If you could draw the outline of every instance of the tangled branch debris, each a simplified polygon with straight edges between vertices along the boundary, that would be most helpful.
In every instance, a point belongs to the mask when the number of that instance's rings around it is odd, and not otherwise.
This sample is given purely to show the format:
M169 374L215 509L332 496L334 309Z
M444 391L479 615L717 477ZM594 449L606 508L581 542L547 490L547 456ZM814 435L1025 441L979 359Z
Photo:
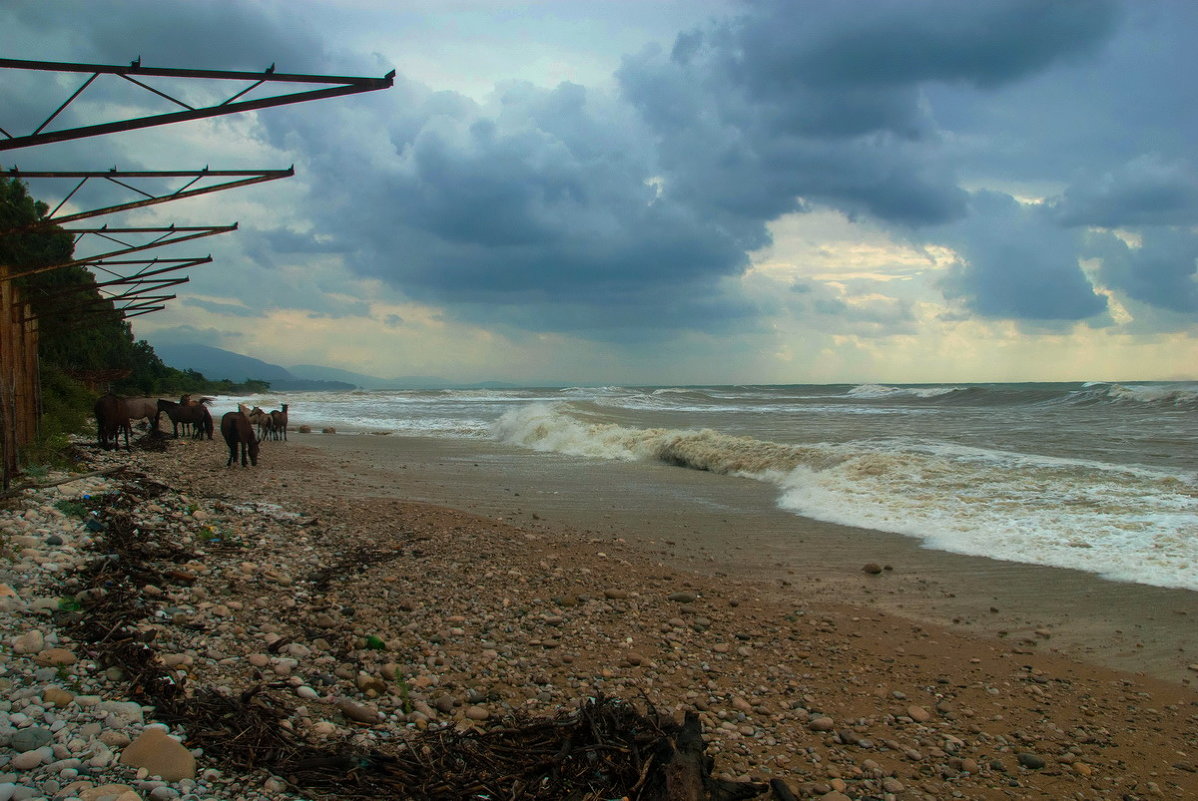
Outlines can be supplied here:
M647 704L643 711L622 700L600 695L554 717L506 716L482 728L415 731L384 746L367 749L346 739L309 741L290 722L295 710L283 684L258 683L237 693L190 685L185 674L166 667L155 655L153 628L139 625L155 611L139 589L149 584L182 580L177 566L196 555L133 522L132 508L170 489L141 475L125 484L120 493L93 500L102 554L84 575L88 603L83 611L66 612L75 634L102 662L119 667L130 680L129 696L143 705L153 705L159 719L187 730L187 746L202 748L206 757L225 769L261 770L282 778L307 795L330 799L503 799L510 801L597 801L625 798L641 801L726 801L754 797L767 790L764 785L713 779L697 716L689 712L682 725Z

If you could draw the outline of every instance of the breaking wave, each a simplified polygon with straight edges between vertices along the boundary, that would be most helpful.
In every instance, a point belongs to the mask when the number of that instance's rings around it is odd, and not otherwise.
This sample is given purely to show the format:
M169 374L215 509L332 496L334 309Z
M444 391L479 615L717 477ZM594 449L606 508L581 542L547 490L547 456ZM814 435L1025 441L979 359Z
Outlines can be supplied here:
M508 410L492 425L492 436L503 442L535 450L598 459L652 461L768 482L779 488L778 506L805 517L915 537L938 549L993 558L1085 570L1116 579L1198 590L1198 477L1192 473L1002 451L913 438L885 437L834 443L782 444L705 429L634 428L613 423L563 402L533 404Z

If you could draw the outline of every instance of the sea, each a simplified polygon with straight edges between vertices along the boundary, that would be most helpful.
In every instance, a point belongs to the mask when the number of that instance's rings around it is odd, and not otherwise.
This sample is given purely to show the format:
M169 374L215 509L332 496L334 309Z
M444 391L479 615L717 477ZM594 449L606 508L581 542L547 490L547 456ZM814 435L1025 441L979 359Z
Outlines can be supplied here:
M1109 579L1198 591L1198 383L1082 383L663 386L320 392L220 398L270 408L289 402L292 417L317 430L330 426L340 434L373 433L472 440L507 447L530 460L554 457L624 463L648 461L761 482L773 487L776 506L794 515L919 539L924 547L994 559L1083 570Z

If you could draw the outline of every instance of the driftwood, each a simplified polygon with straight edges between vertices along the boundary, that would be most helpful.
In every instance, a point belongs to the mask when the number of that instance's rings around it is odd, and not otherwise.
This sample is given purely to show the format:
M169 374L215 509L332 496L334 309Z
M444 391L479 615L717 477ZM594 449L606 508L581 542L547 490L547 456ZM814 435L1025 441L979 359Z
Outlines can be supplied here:
M0 497L7 497L29 489L43 489L57 486L86 478L116 473L125 470L125 465L113 467L72 475L66 478L44 482L26 482L10 487L7 491L0 493Z
M748 782L735 782L711 777L711 759L707 756L701 734L701 725L697 712L687 711L682 726L670 734L666 742L674 752L662 767L664 778L663 794L658 797L663 801L731 801L756 797L766 789L764 785Z

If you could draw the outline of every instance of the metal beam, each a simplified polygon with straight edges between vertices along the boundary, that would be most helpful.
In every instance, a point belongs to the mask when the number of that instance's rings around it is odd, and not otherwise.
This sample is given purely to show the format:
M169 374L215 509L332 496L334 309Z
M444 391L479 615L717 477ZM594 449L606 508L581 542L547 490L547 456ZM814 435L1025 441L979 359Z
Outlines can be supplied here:
M129 278L143 278L212 262L212 257L210 256L195 258L188 258L137 260L113 260L89 261L86 266L95 270L99 270L113 276L121 277L117 272L107 268L121 265L144 265L148 268L160 265L167 265L154 270L144 269L138 271L129 276Z
M189 171L121 171L114 168L107 171L23 171L15 167L7 171L10 177L21 180L61 178L80 179L76 185L45 218L28 224L0 230L0 236L117 212L140 208L243 186L294 176L294 166L283 170L211 170L207 168ZM144 196L142 199L56 217L58 211L92 179L98 179ZM184 186L170 193L153 194L119 179L146 179L191 178ZM231 178L223 183L193 188L195 184L205 178Z
M238 225L235 223L225 226L152 228L136 229L115 229L105 228L66 232L83 234L104 232L111 233L173 231L184 234L168 239L169 233L148 244L137 246L128 246L122 249L62 263L35 268L9 274L6 278L13 279L75 266L85 266L92 263L133 253L236 230Z
M140 66L140 57L129 66L84 64L10 59L0 59L0 69L13 69L90 74L84 83L30 134L14 136L0 127L0 150L4 150L76 139L295 103L390 88L393 84L394 70L381 78L274 73L273 66L262 72L151 68ZM44 128L91 85L100 75L115 75L184 108L180 111L46 132ZM169 94L143 83L132 76L192 79L251 81L249 85L216 105L196 109ZM296 92L251 100L237 100L264 83L291 83L327 85L327 88Z

